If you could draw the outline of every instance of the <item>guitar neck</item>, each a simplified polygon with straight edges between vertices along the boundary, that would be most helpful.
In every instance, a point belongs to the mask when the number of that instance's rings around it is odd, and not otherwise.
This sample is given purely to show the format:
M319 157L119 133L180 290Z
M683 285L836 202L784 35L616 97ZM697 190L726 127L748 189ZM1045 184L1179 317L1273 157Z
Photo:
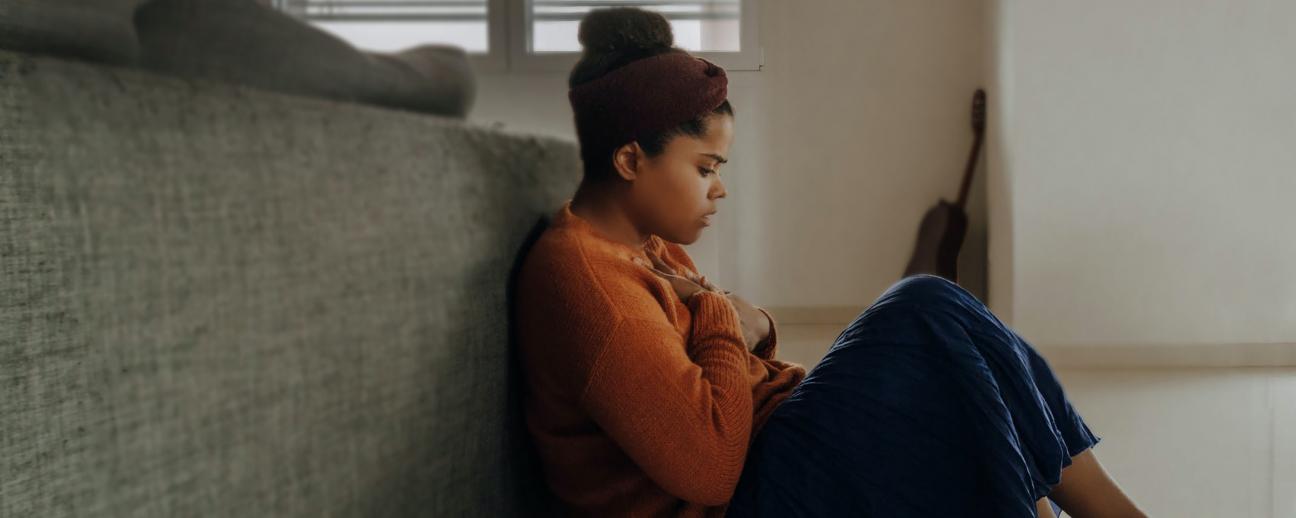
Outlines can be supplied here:
M984 130L977 130L975 140L971 152L965 167L965 171L957 200L957 206L961 208L965 209L967 200L968 199L976 165L978 160L984 137Z

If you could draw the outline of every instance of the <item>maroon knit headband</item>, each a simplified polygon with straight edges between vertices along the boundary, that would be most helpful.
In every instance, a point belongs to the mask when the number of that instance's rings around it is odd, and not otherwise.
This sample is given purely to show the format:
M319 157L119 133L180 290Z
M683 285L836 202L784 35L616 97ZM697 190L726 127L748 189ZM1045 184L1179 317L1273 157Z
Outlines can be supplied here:
M568 97L574 111L577 132L583 141L616 146L635 140L642 136L668 129L713 110L727 98L727 77L724 69L706 60L681 51L672 51L633 61L598 78L570 89Z

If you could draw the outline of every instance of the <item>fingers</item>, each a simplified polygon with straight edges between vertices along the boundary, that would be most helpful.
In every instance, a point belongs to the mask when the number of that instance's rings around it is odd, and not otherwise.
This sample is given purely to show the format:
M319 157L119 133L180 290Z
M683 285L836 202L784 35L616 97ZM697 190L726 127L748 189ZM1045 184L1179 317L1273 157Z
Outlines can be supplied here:
M698 284L703 286L707 289L713 291L719 291L719 288L713 284L703 275L699 275L695 280Z
M645 261L639 257L633 257L632 261L641 266L646 268L660 276L671 278L672 277L681 277L668 268L664 268L655 262L651 263Z
M650 259L653 263L656 268L668 273L677 274L677 272L663 261L660 257L655 254L650 252L646 252L646 254Z
M701 286L712 289L705 280L704 276L698 275L686 269L678 270L670 266L659 256L651 252L646 251L646 255L652 260L655 268L667 273L683 277Z
M645 263L642 259L636 257L633 261L637 264L646 268L658 275L669 280L692 280L671 271L664 271L659 267L655 265Z
M664 274L681 278L686 279L700 285L703 283L698 282L698 278L694 276L688 270L678 271L669 265L659 256L651 252L645 251L645 255L647 255L651 261L652 265L647 267ZM638 263L640 259L636 258Z
M708 291L722 292L722 290L707 280L705 276L690 271L686 269L678 271L667 264L657 255L651 252L645 251L645 255L650 259L651 264L645 263L641 257L636 256L632 258L635 263L649 269L658 275L672 281L686 281Z

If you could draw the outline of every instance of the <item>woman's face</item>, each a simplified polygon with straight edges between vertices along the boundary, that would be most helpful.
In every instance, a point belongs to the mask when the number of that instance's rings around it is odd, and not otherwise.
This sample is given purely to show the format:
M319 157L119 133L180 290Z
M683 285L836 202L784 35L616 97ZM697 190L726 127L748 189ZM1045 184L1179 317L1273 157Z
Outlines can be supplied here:
M718 207L717 202L727 194L719 173L729 156L729 149L733 139L733 117L727 114L712 114L706 121L706 132L700 137L677 135L670 140L659 155L649 158L636 146L635 178L630 189L630 208L640 228L671 242L688 244L696 241Z

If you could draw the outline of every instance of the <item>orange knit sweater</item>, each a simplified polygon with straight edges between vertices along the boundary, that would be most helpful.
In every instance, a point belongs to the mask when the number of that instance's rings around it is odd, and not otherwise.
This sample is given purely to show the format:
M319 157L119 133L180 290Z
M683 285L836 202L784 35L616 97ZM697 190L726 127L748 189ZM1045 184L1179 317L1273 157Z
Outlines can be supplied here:
M584 516L722 516L738 482L751 441L774 409L807 374L803 365L776 360L777 336L772 317L768 343L753 355L744 345L738 314L724 294L702 291L683 303L668 282L631 259L636 256L648 260L644 250L609 239L573 212L567 199L525 259L517 278L516 322L524 379L526 424L542 460L547 484L565 506L566 515ZM697 272L683 247L653 235L645 246L674 268Z

